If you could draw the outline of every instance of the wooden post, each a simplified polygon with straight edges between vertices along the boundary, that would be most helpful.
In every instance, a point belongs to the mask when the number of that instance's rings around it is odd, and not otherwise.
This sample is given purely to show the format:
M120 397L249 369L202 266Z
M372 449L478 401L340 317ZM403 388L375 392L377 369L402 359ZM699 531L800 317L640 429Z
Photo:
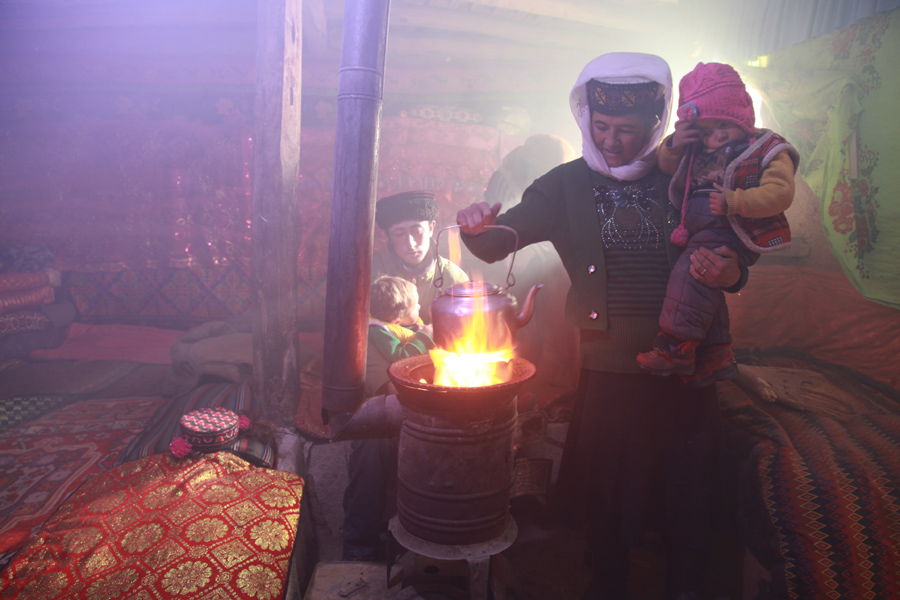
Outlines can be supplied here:
M322 407L330 413L354 411L363 400L364 392L370 282L373 245L374 209L377 182L378 152L389 8L390 0L346 0L345 5L337 107L337 120L326 295Z
M298 209L300 138L301 40L302 29L301 0L258 0L254 152L252 190L252 279L255 298L252 314L254 369L254 392L261 401L264 417L279 426L293 426L300 389L298 364L297 309Z

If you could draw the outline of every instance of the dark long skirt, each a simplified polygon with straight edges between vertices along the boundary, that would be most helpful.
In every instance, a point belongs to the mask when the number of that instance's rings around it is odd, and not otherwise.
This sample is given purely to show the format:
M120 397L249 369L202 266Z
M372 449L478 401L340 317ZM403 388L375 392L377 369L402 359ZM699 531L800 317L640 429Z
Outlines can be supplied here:
M608 373L583 370L580 377L579 396L570 425L559 474L556 497L561 513L588 527L599 543L629 547L641 546L647 532L657 532L679 545L704 550L708 547L716 507L721 497L718 486L721 459L724 454L722 425L714 386L699 389L686 387L675 377Z

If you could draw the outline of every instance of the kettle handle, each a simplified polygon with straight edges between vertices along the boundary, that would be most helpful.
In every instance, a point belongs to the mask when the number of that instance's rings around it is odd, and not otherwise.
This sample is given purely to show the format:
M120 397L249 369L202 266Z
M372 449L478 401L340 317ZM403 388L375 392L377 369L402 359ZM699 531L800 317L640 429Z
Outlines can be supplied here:
M488 229L495 228L510 231L515 236L515 243L506 280L507 290L515 285L515 278L512 273L516 253L518 249L519 239L517 231L510 227L502 225L486 225L485 228ZM434 282L435 287L440 291L443 285L443 271L441 267L436 275ZM439 241L441 233L446 230L460 227L459 223L442 228L439 230L435 238L435 243L436 249L439 249ZM437 259L437 250L436 252L436 261Z

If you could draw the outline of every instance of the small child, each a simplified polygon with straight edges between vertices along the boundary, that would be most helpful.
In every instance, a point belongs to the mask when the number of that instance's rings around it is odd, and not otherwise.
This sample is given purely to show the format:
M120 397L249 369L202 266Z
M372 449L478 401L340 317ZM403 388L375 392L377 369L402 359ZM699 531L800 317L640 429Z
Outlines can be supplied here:
M385 393L385 388L389 381L387 370L389 365L403 358L426 353L435 346L431 334L431 327L424 325L419 317L420 310L418 293L415 284L399 277L383 276L372 283L370 295L370 319L368 333L368 343L366 377L366 393L367 397Z
M387 512L394 512L387 493L395 484L397 468L397 439L378 439L353 440L349 463L349 481L343 497L344 517L342 542L343 558L349 561L374 561L382 545L380 540L387 530ZM390 364L404 358L426 353L435 346L431 334L431 327L423 325L419 317L419 301L417 289L413 283L398 277L382 276L372 284L370 295L370 320L368 336L365 396L370 397L390 392L387 370Z
M659 167L664 173L673 175L669 190L670 202L681 211L681 222L672 234L672 242L686 247L671 272L659 323L661 330L650 351L636 357L642 369L657 376L681 375L686 384L699 387L734 377L738 372L732 352L727 306L722 290L705 286L703 270L697 271L700 282L691 273L690 255L700 246L712 249L725 246L735 249L742 268L756 263L760 254L790 247L790 230L783 212L793 203L795 174L800 155L784 138L769 130L754 128L755 116L752 102L738 73L729 64L700 63L680 81L679 117L674 133L663 141L658 152Z

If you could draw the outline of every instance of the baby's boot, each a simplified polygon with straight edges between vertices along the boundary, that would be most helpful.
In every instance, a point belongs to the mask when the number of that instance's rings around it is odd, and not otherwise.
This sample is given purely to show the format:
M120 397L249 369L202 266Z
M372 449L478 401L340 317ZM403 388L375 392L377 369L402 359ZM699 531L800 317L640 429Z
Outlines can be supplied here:
M661 376L667 376L675 374L685 376L693 375L697 348L699 341L693 340L679 340L670 336L664 332L660 332L653 341L653 350L638 355L637 360L642 369L651 374Z

